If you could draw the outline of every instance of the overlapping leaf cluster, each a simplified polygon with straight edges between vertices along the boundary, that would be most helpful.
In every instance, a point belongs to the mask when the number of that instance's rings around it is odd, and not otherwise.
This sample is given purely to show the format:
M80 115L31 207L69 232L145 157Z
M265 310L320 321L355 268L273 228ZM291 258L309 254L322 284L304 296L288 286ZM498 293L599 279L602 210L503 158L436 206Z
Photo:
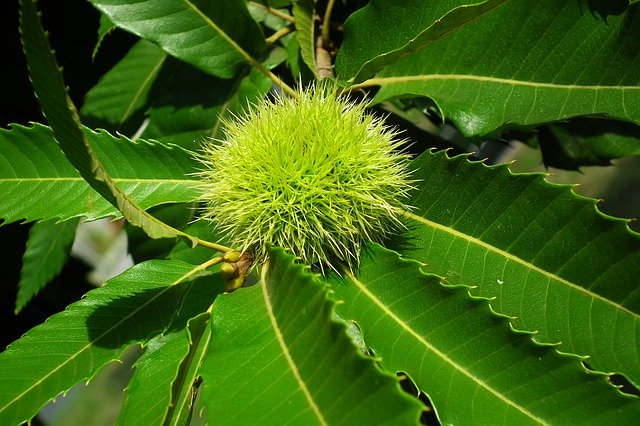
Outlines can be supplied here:
M640 115L640 16L639 3L488 0L471 4L457 0L389 2L374 0L358 10L348 2L330 33L335 44L324 44L315 17L324 18L327 2L281 0L265 4L236 0L223 2L92 0L106 23L136 34L141 38L88 95L79 113L71 103L32 0L21 1L21 30L31 78L48 123L0 129L0 216L4 222L33 221L21 283L18 310L64 265L77 220L122 216L154 238L171 238L170 250L156 253L33 329L0 354L0 424L19 424L34 417L44 404L114 361L131 345L143 345L118 423L183 424L202 414L215 423L406 424L424 421L426 406L400 388L395 372L403 372L429 400L436 418L445 424L633 424L640 416L639 398L619 392L610 382L611 372L625 376L631 387L640 385L639 329L640 295L640 237L621 220L599 213L595 201L576 196L569 187L549 184L541 174L512 174L505 165L489 167L460 156L426 150L410 164L417 187L408 203L412 211L397 210L408 229L394 247L369 246L363 251L359 270L320 277L281 249L265 246L267 261L254 267L246 287L226 295L216 250L228 250L202 220L192 223L198 163L192 154L205 138L220 136L223 118L243 112L276 86L288 93L286 82L318 76L317 56L335 52L335 77L345 92L367 91L377 104L401 97L418 97L471 141L511 129L539 131L529 136L531 145L557 144L545 161L572 168L638 154ZM171 226L146 211L165 203L189 219Z

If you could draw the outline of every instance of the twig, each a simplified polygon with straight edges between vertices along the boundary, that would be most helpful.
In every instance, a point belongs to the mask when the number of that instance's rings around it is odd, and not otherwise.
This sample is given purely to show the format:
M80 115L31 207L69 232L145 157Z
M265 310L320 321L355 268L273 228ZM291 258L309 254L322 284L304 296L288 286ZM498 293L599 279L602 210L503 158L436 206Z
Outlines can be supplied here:
M325 78L334 76L332 60L331 54L329 52L323 45L321 38L322 37L318 37L316 41L316 47L315 51L316 61L316 69L318 74L318 78L321 80Z
M280 39L293 31L293 27L291 26L287 26L282 28L266 39L266 43L270 45L275 43Z
M294 23L295 21L293 17L277 9L252 1L248 2L253 6L260 8L274 15L291 23Z
M330 35L330 20L332 11L334 4L334 0L329 0L325 12L322 25L322 44L325 49L329 50L331 42Z

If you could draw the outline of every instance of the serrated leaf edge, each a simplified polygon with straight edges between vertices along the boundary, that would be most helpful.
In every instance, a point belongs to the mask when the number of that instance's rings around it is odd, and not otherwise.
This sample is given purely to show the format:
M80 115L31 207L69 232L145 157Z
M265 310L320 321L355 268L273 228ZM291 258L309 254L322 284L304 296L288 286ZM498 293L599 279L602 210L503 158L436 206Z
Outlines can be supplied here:
M550 281L557 282L568 286L575 290L601 301L633 316L637 316L636 313L623 306L587 289L565 279L555 274L549 272L506 251L493 246L477 238L430 220L406 210L398 211L398 214L408 219L428 226L486 249L499 255L507 259L548 277ZM448 162L463 157L470 163L478 163L488 169L501 168L506 168L507 172L512 176L535 176L543 180L545 184L559 188L567 188L571 191L572 195L578 199L591 202L595 213L603 219L626 224L627 232L633 236L640 237L640 233L635 232L628 227L629 219L623 219L614 217L606 214L600 211L597 206L597 200L577 194L573 189L576 185L566 184L559 184L546 180L548 174L536 172L528 173L514 173L509 169L507 164L488 165L484 163L485 160L470 161L470 154L461 154L449 157L448 153L449 149L436 152L435 148L428 151L433 155L446 155Z
M546 423L540 418L530 411L508 399L501 393L492 388L481 379L470 372L433 346L417 332L403 321L372 293L368 291L367 287L350 272L346 271L346 278L363 294L387 316L390 318L415 339L445 362L493 395L502 401L507 405L511 406L539 423ZM417 268L420 274L427 276L424 272ZM366 343L366 334L364 338Z
M90 348L100 339L118 327L118 326L144 308L149 304L163 295L174 286L189 279L194 279L201 275L207 274L205 270L210 264L210 261L199 265L194 265L191 270L166 287L126 316L100 335L95 337L83 347L78 350L74 355L67 358L67 360L48 372L26 389L7 403L4 407L0 407L0 412L17 401L28 392L39 386L42 382L50 377L54 373L74 359L81 353ZM113 362L120 362L115 358L104 363L95 369L93 374L85 379L87 383L106 365ZM71 305L62 312L68 312L73 305ZM62 395L66 394L67 390L61 392ZM55 397L50 400L55 400ZM10 344L7 349L11 346Z
M587 368L583 363L590 356L584 356L559 350L560 343L554 343L540 342L535 339L537 332L525 330L516 329L511 322L515 318L495 310L491 303L497 297L490 297L475 295L471 291L476 287L463 284L450 285L446 282L446 278L426 272L422 270L422 263L417 260L404 257L399 253L374 243L383 250L396 256L401 262L414 265L417 273L425 277L437 277L441 286L454 291L465 291L466 297L471 300L484 301L491 315L504 319L512 333L527 336L530 343L535 346L552 349L558 357L572 359L577 367L586 374L605 378L609 378L613 373L600 371ZM447 363L497 397L501 400L542 424L547 424L544 420L520 406L512 402L479 379L432 346L416 332L387 308L377 297L367 290L366 286L354 276L351 272L345 271L345 277L353 284L380 309L413 337ZM624 398L636 398L626 393L621 391L622 386L616 385L609 380L605 380L606 384ZM363 332L363 339L366 345L366 336ZM403 372L411 378L411 373Z

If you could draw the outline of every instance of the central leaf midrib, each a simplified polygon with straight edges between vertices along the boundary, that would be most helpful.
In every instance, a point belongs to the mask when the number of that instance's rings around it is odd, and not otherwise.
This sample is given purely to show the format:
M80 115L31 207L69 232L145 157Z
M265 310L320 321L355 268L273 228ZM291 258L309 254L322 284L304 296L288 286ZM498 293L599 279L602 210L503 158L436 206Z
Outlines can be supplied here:
M266 262L262 269L260 285L262 290L267 315L271 323L273 332L280 347L283 355L295 379L308 402L310 407L321 425L328 425L324 417L307 386L302 377L293 358L290 353L279 326L273 310L271 298L267 289L267 277L270 266L270 262Z
M637 316L634 312L622 305L604 297L568 280L541 268L521 258L472 236L463 233L454 229L429 220L421 216L405 211L400 214L410 219L428 226L434 229L448 234L456 238L460 238L469 243L487 250L516 263L547 278L551 282L559 283L579 292L591 298L610 306L619 311L621 311L633 317Z
M459 74L424 74L420 75L414 75L394 77L375 77L360 84L366 86L378 85L382 86L402 83L438 80L465 81L470 81L482 83L491 83L538 88L544 88L568 90L588 90L592 91L603 90L613 90L620 91L631 90L640 91L640 86L626 86L588 85L566 84L540 82L532 81L518 80L511 78L505 78L479 75Z
M142 97L146 90L154 81L156 75L168 56L165 53L157 62L157 63L145 78L133 95L125 111L122 116L119 120L119 124L122 124L133 112L138 101Z
M85 182L85 178L79 177L39 177L17 178L0 178L0 184L4 183L41 182ZM112 181L118 183L155 183L178 184L185 184L194 185L200 181L189 179L168 179L146 178L112 178Z

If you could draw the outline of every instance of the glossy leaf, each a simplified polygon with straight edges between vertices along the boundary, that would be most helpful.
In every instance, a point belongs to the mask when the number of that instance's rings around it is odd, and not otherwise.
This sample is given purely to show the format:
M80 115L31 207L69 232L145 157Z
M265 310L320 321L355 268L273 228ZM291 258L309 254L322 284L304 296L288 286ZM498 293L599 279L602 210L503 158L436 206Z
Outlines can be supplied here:
M76 110L68 95L67 90L59 67L54 56L46 34L41 24L34 0L20 0L20 30L22 43L34 92L44 114L52 129L56 139L69 162L74 165L82 177L103 197L113 205L117 204L115 197L105 181L96 178L94 171L95 158L92 157L91 149L86 146L87 142L81 128L80 120Z
M312 0L296 0L293 5L293 15L295 19L296 31L295 35L299 43L301 57L310 70L317 76L315 52L315 34L314 36L315 23L314 19L315 15L315 2Z
M587 373L576 356L560 355L553 347L533 344L528 333L513 332L506 319L490 310L487 300L469 296L466 288L449 288L441 284L438 277L422 273L418 262L401 260L396 253L373 246L368 257L363 258L359 274L334 283L332 287L344 303L336 306L341 317L355 320L361 329L366 345L371 347L387 370L405 372L431 400L442 424L580 424L594 421L599 424L632 424L640 415L640 400L621 393L607 382L605 374Z
M263 267L259 284L218 298L213 309L213 345L201 370L203 379L202 400L206 405L208 420L219 424L282 424L287 422L298 424L416 424L422 406L401 391L396 378L378 369L371 359L366 359L359 353L346 334L345 327L331 319L334 303L327 299L326 289L302 265L294 263L294 258L279 249L272 249L269 262Z
M0 129L0 217L8 222L24 219L28 221L56 219L64 220L82 216L92 220L108 216L119 216L119 212L90 187L67 160L53 138L52 129L35 123L32 128L15 125L9 130ZM195 172L195 165L190 153L179 147L139 140L134 142L123 137L116 138L105 132L95 132L85 129L85 134L114 181L123 191L143 208L170 202L189 202L197 196L190 173Z
M71 305L64 311L51 317L44 323L34 328L9 346L0 356L0 424L18 424L28 420L48 401L83 380L89 379L105 364L115 361L125 348L134 343L143 343L169 327L175 312L181 305L187 285L176 285L202 276L203 272L200 267L177 261L150 261L134 267L108 282L104 287L91 291L82 300ZM26 359L30 368L23 368Z
M152 43L145 40L141 40L135 44L125 56L108 72L101 79L98 84L87 93L85 102L80 111L85 123L90 126L104 128L110 131L122 130L123 124L146 104L149 91L160 69L167 57L166 53Z
M79 221L75 219L60 223L50 221L34 224L30 230L21 270L16 303L15 313L19 313L30 300L60 272L68 259L71 246L74 240L77 226Z
M142 135L144 137L179 144L188 148L197 149L205 138L222 138L221 119L234 114L241 115L248 105L261 99L271 90L271 81L261 73L254 69L240 73L231 80L224 80L207 75L185 63L170 59L165 64L154 84L150 96L150 103L148 113L148 124Z
M171 418L167 418L165 424L172 425L191 425L191 419L202 418L202 414L197 403L196 404L201 384L201 378L199 372L208 351L213 343L211 337L211 326L205 326L201 335L197 336L195 332L191 333L193 342L189 356L182 362L180 373L182 377L181 383L182 387L178 393L175 386L172 393L173 402ZM211 319L208 313L204 313L199 317L194 318L193 321L198 321L206 316L207 321Z
M395 3L382 0L372 0L368 5L352 14L345 24L344 39L336 58L336 73L341 80L352 80L355 84L370 77L385 66L422 48L430 49L429 45L444 35L480 18L502 4L506 0L487 0L471 4L467 1L453 0L430 2L419 0L404 1L401 8Z
M119 187L107 171L88 140L81 125L78 113L67 93L62 76L48 42L47 37L41 25L37 11L32 0L24 0L20 2L21 31L23 45L34 90L47 120L50 124L57 142L67 158L89 185L120 211L130 224L141 227L151 238L171 238L180 236L189 238L194 246L197 241L152 217L125 192Z
M191 64L212 75L223 78L231 78L245 62L248 55L258 55L266 46L260 29L251 17L243 0L228 0L217 2L194 0L179 1L147 0L132 2L125 0L91 0L95 7L110 18L117 26L156 43L169 54Z
M171 392L172 382L175 378L181 361L187 356L189 349L189 337L186 332L176 333L152 339L146 347L146 351L135 365L135 373L126 389L127 395L118 419L118 424L138 424L142 425L155 424L161 424L165 418L171 401Z
M127 388L127 397L117 422L124 425L135 424L145 425L154 424L175 424L176 408L180 408L179 395L183 387L189 390L195 379L187 374L194 363L199 364L197 353L208 350L209 342L206 336L209 334L209 309L215 297L224 290L224 281L218 274L194 280L186 289L181 304L172 319L170 330L150 340L144 353L136 363L134 374Z
M495 310L511 317L515 328L536 333L535 340L544 343L559 343L559 351L590 357L588 363L599 371L623 373L636 384L640 384L640 367L637 353L640 328L640 284L637 271L640 264L640 236L628 229L626 221L605 216L596 209L596 201L575 195L569 186L556 185L546 182L543 174L512 174L505 165L488 167L460 156L450 159L442 152L427 152L414 161L415 178L420 180L420 188L408 203L416 209L407 215L409 224L407 256L425 262L427 271L446 277L452 284L474 285L472 294L495 299L490 303Z
M474 22L452 32L425 47L395 62L365 84L382 86L373 102L378 102L401 96L427 96L434 100L445 119L451 120L465 136L478 137L514 127L531 127L576 116L606 115L611 118L640 123L640 74L628 71L640 68L640 13L638 4L629 7L624 14L608 16L606 22L581 8L581 2L538 1L534 6L528 0L510 0Z
M286 36L282 38L282 43L285 47L287 51L287 60L286 64L292 76L301 76L302 71L301 64L302 60L300 51L300 47L299 43L295 34L291 34Z

